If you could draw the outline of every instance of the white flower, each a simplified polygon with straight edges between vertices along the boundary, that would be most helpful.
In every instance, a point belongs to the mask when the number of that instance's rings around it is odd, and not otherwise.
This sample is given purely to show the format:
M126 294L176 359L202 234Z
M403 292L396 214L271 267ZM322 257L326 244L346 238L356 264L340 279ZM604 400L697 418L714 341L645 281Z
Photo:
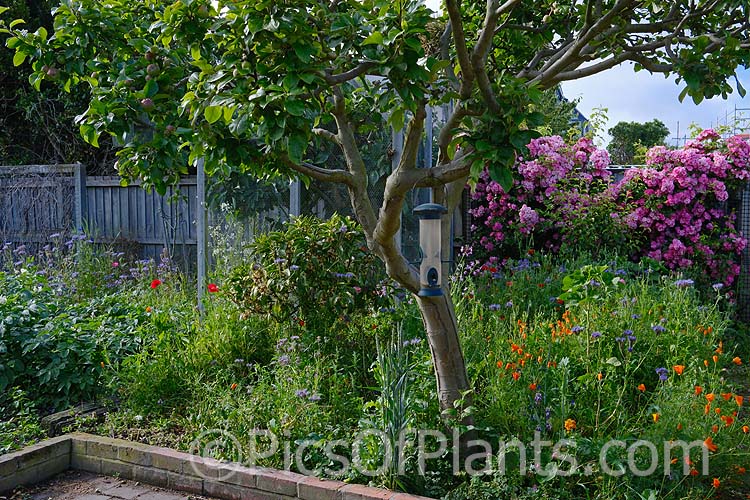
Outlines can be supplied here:
M2 295L0 295L0 304L6 304L8 299L6 296Z

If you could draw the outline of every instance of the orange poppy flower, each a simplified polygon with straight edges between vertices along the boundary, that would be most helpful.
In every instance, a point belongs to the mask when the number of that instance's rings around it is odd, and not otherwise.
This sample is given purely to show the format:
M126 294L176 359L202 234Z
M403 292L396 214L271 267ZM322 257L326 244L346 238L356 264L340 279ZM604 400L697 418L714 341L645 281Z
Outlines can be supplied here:
M717 363L718 361L718 356L716 355L715 354L712 358L714 363Z
M690 475L692 476L696 476L700 473L695 469L691 469L690 471Z
M502 361L498 361L497 363L497 367L502 369L504 367L504 363Z
M699 395L701 394L703 390L701 386L695 386L695 395Z
M238 385L237 383L232 383L234 384L231 384L230 388L231 390L235 390L236 389Z
M717 478L713 478L712 484L714 488L719 488L721 483L720 484L720 480Z
M680 431L683 429L683 425L680 423L678 423L677 426L677 430Z
M704 364L707 368L709 364L708 360L704 360Z
M745 474L746 470L746 468L741 466L740 465L737 469L738 473L741 474Z
M652 418L655 424L656 423L659 421L660 415L659 413L654 413L652 414Z
M675 372L679 375L682 375L685 367L684 365L675 365L673 368Z
M734 421L734 418L731 416L723 416L722 418L724 421L726 426L728 427L732 425Z
M575 420L573 419L566 419L564 423L564 426L565 430L569 432L576 429L577 425Z
M742 406L744 401L744 397L740 395L735 395L734 400L735 398L735 401L738 406Z
M706 398L709 402L713 402L715 398L715 395L712 393L706 394Z
M512 374L513 379L516 381L519 379L520 375L520 373L516 371L515 370Z
M603 375L600 371L597 375L597 380L600 381L603 379Z
M742 361L740 357L734 357L732 360L733 363L739 366L740 365L742 364Z
M711 435L704 440L704 445L710 452L714 452L718 451L718 447L713 441Z
M711 404L709 403L708 402L705 406L704 410L704 414L708 414L711 408Z
M711 429L714 434L718 432L718 425L713 425Z
M750 426L746 425L743 425L742 428L743 433L744 433L748 434L746 433L750 432Z
M722 398L726 401L728 401L732 398L732 394L730 393L721 393Z
M533 383L529 384L529 389L533 391L535 391L537 389L537 385L536 383Z
M642 392L645 392L646 390L646 386L642 383L638 385L637 389Z

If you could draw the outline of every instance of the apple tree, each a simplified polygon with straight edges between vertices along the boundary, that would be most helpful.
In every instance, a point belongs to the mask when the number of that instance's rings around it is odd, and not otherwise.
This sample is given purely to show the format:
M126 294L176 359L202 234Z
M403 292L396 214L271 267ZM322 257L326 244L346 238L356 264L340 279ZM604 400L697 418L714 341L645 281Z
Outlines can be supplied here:
M371 251L384 261L389 276L414 294L420 289L417 271L404 257L396 241L404 201L412 188L432 188L433 200L455 210L465 186L485 168L505 187L511 186L513 161L546 120L536 104L543 90L630 62L636 71L675 75L693 101L733 92L732 79L740 93L745 94L734 73L739 65L750 66L747 0L603 0L475 1L445 0L442 14L437 17L419 0L62 0L54 15L54 30L23 31L23 24L5 23L6 46L15 51L14 64L32 61L31 84L37 88L47 79L69 89L82 84L92 87L89 107L78 119L81 135L95 146L102 134L112 135L121 145L117 166L122 177L139 178L160 192L187 172L188 164L203 157L209 174L240 173L254 177L299 176L345 185ZM442 409L451 408L470 390L451 298L445 282L443 297L416 297L429 339ZM386 180L381 206L374 206L368 194L368 168L357 140L361 126L405 127L403 155ZM425 125L426 107L450 102L452 111L437 139L438 155L432 168L418 168L416 160ZM341 165L317 164L307 153L310 146L326 140L341 149Z

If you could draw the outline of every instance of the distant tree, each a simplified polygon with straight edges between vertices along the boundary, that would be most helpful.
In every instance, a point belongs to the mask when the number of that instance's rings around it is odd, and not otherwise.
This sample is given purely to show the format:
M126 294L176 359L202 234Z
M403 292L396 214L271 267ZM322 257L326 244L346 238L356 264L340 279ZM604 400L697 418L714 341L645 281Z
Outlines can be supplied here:
M607 149L610 155L613 164L625 165L634 164L639 147L648 148L658 145L662 145L669 134L669 130L664 123L657 119L645 123L633 122L619 122L613 127L609 129L609 134L613 137Z

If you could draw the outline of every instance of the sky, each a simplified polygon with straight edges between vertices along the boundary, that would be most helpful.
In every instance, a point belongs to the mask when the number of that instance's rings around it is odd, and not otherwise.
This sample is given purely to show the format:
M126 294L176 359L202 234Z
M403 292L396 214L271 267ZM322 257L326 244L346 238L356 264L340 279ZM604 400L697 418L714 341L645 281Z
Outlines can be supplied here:
M675 138L687 135L687 126L694 122L703 128L711 128L717 124L732 123L736 114L745 119L740 122L750 129L750 70L745 69L737 74L741 83L748 91L748 95L741 99L736 90L725 100L719 97L704 101L699 105L695 105L689 96L681 103L677 97L685 84L677 85L674 77L667 79L662 74L651 74L644 70L637 73L633 70L632 64L624 64L602 73L578 80L562 83L563 94L570 100L581 98L577 108L588 118L594 108L607 108L608 121L605 128L610 128L620 121L648 122L656 118L662 121L671 131L667 143L676 144ZM437 11L441 0L426 0L427 7ZM609 141L608 133L603 139L605 143Z

